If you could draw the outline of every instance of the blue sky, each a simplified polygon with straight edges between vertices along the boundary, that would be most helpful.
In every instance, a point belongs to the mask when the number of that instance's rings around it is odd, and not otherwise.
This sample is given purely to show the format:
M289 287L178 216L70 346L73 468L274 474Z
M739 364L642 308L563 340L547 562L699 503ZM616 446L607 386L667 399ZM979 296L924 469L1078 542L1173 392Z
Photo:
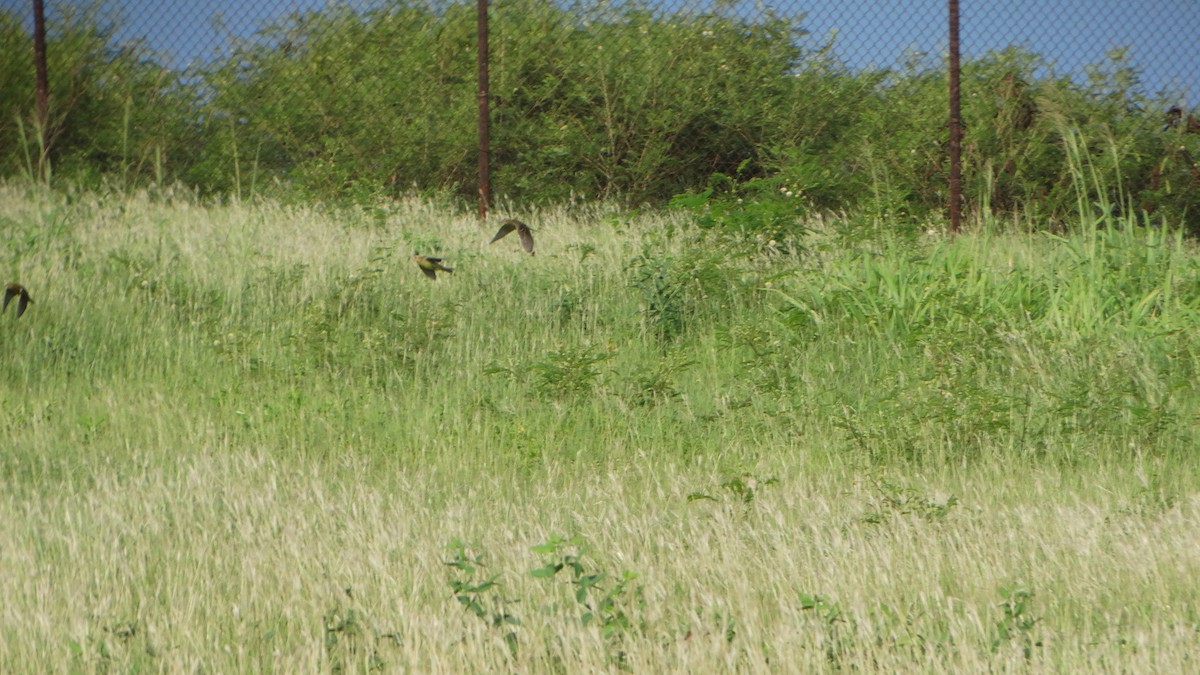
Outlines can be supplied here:
M1200 100L1200 0L961 0L961 38L964 55L977 55L1015 43L1051 59L1059 72L1080 73L1083 65L1103 61L1106 50L1118 45L1129 45L1131 59L1142 66L1147 90L1154 94L1162 87L1179 93L1182 101L1194 107ZM853 66L895 64L909 48L940 56L946 47L946 0L770 0L724 0L735 12L752 14L770 7L782 13L807 11L805 25L817 39L837 30L836 54ZM173 55L177 66L213 54L222 44L216 20L221 17L234 35L249 35L264 22L292 11L324 7L326 0L102 0L107 8L118 8L127 26L122 35L145 37L152 48ZM712 7L713 0L656 0L650 4L664 9ZM0 0L0 6L29 13L30 0ZM46 0L51 11L57 0Z
M1151 94L1164 87L1179 92L1183 100L1194 106L1200 99L1200 0L960 0L960 48L965 56L980 55L1015 44L1052 60L1056 72L1081 74L1084 65L1104 62L1106 52L1117 46L1128 46L1130 59L1143 68L1143 82ZM837 29L836 52L852 66L897 64L908 48L941 56L948 48L947 1L939 0L908 1L880 0L776 0L767 4L782 10L797 6L807 8L806 26L817 38Z

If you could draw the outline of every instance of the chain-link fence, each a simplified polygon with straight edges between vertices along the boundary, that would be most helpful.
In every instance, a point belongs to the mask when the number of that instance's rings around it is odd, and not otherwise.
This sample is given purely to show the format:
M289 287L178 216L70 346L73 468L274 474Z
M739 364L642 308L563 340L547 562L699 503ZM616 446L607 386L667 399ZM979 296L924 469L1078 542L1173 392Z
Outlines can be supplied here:
M732 183L773 180L817 210L862 207L897 219L924 217L947 204L947 2L745 1L571 2L500 0L489 5L492 193L518 201L609 197L656 204L727 176ZM271 192L356 199L447 188L474 197L477 187L476 4L409 0L340 3L300 0L163 3L146 0L109 0L97 4L46 1L50 113L41 130L35 115L31 1L0 0L0 174L32 173L38 151L50 159L56 176L185 183L213 192ZM966 194L974 208L1012 210L1038 203L1047 214L1070 201L1062 193L1070 157L1062 138L1065 127L1092 131L1089 142L1123 149L1107 170L1135 174L1121 183L1144 208L1196 213L1187 191L1200 186L1194 143L1195 98L1200 95L1200 59L1188 37L1200 34L1200 4L1187 0L1134 3L1100 0L988 3L962 1L962 83Z

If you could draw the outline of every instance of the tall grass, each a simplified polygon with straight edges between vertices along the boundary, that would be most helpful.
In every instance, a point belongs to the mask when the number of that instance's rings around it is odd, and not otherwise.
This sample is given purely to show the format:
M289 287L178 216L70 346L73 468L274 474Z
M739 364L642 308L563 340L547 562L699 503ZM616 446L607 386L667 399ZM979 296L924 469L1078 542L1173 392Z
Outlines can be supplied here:
M1113 221L1051 236L985 226L962 237L842 239L835 224L813 220L806 252L783 256L693 230L678 213L628 215L602 208L522 214L536 229L538 256L490 240L491 229L439 203L408 201L359 210L200 201L187 194L55 194L8 184L0 188L0 228L7 275L29 287L36 302L20 320L0 314L0 596L0 671L434 672L631 670L635 672L814 671L980 672L987 670L1186 672L1200 639L1196 436L1197 262L1189 244L1163 229ZM413 251L444 256L456 272L430 283L407 258Z

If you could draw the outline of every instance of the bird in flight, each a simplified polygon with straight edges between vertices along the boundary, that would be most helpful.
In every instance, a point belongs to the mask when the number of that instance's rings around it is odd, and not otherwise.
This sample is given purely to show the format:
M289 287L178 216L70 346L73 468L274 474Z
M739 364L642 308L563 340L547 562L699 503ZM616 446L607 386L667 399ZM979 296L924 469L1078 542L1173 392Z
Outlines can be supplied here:
M443 271L448 273L452 273L454 269L446 267L441 264L443 258L429 257L423 256L419 254L415 254L411 257L417 264L425 275L432 280L436 280L437 276L437 271Z
M19 298L16 313L18 319L26 310L27 306L33 302L28 292L24 287L17 283L10 283L6 288L5 295L2 308L0 308L0 312L6 311L11 300L15 297Z
M527 253L534 256L534 240L530 228L523 222L513 219L508 219L503 221L500 228L490 243L493 243L516 230L520 238L522 246Z

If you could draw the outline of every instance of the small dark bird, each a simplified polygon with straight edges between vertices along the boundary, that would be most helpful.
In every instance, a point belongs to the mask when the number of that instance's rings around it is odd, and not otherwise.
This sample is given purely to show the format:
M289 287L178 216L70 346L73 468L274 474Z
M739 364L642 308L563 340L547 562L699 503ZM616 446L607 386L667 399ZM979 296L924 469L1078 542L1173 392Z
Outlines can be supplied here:
M1177 126L1181 119L1183 112L1181 107L1177 105L1170 107L1164 116L1164 126L1162 130L1167 130Z
M446 267L441 264L443 258L427 257L418 254L414 254L412 258L417 264L425 275L432 280L436 280L437 277L436 272L441 271L452 273L454 269Z
M0 308L0 312L6 311L11 300L15 297L19 298L16 315L19 319L26 310L27 306L33 302L28 292L24 287L17 283L10 283L6 288L5 295L2 308Z
M534 256L534 240L530 228L523 222L513 219L508 219L503 222L500 228L490 243L493 243L506 236L516 229L520 238L522 246L527 253Z
M1164 117L1165 124L1163 128L1164 131L1178 126L1182 120L1186 122L1184 129L1184 133L1200 134L1200 119L1191 114L1187 114L1185 120L1184 115L1184 110L1178 105L1170 107Z

